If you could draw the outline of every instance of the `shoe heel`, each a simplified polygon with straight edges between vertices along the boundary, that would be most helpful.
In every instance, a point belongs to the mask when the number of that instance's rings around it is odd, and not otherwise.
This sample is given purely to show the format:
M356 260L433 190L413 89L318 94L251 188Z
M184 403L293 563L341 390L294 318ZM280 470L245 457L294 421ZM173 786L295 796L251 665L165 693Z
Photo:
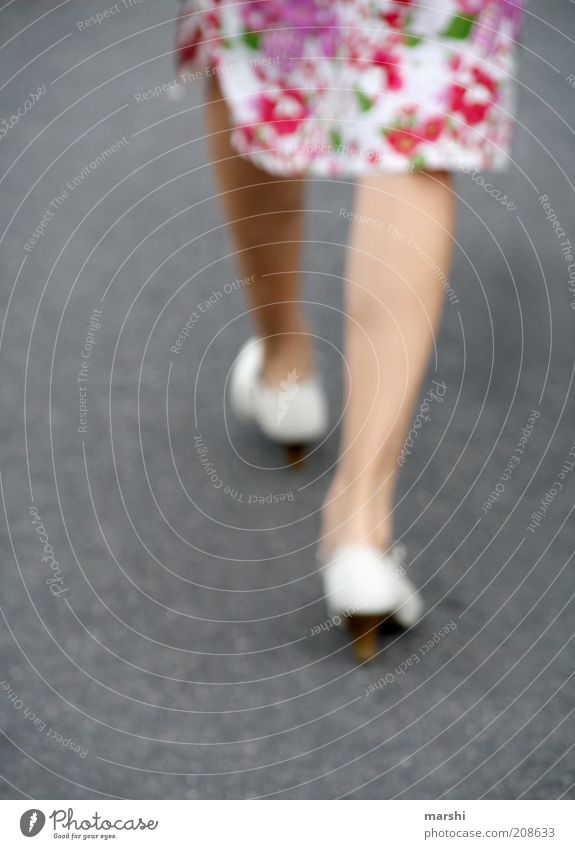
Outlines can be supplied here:
M346 623L347 629L353 641L351 647L355 658L358 663L366 662L370 660L377 654L378 636L378 627L381 621L381 617L377 615L353 615L346 618Z
M285 453L286 465L292 468L300 466L304 463L306 456L306 450L307 446L303 444L294 444L284 446Z

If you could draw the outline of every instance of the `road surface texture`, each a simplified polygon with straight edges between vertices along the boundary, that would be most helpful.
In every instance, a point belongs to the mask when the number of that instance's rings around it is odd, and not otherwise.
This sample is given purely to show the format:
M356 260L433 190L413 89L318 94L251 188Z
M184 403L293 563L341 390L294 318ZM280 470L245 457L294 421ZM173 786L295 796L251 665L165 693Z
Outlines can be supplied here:
M17 798L571 798L575 796L573 699L574 397L575 306L573 205L574 5L563 0L531 0L520 58L514 158L505 174L459 174L456 254L443 324L420 402L437 382L442 389L409 449L398 495L395 536L407 545L410 573L426 600L426 616L412 631L385 633L375 662L356 667L344 632L328 621L315 556L320 506L335 463L342 398L342 274L353 186L348 181L310 180L304 294L330 398L332 432L299 469L285 468L282 452L229 415L225 389L234 356L251 329L208 158L200 81L180 99L153 90L172 88L175 2L118 3L116 11L88 26L85 20L112 7L101 0L5 2L0 10L1 52L1 432L2 550L0 712L0 797Z

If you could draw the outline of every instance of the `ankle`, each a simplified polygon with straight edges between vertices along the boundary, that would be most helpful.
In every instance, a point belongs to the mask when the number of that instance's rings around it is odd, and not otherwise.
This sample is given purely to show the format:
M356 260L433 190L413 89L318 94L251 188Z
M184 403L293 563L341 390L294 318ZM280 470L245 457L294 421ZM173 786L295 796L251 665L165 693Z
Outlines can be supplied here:
M277 386L290 375L295 376L295 380L306 379L314 370L314 354L312 337L306 328L295 331L291 330L264 338L263 369L264 382L269 386Z
M321 554L325 558L338 547L354 545L375 547L382 551L388 550L392 542L393 526L391 504L387 504L387 498L378 497L376 481L370 487L364 479L348 485L340 478L336 476L324 502L322 513L322 529L320 545Z

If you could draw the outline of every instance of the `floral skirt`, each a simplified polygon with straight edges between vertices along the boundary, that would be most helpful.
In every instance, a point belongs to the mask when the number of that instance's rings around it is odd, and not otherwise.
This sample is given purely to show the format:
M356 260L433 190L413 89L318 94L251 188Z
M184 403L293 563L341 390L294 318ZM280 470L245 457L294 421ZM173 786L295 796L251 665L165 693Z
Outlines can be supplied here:
M515 49L521 26L523 0L183 0L175 38L179 76L184 82L216 75L231 114L233 147L265 170L282 175L359 175L375 171L402 172L413 169L500 169L507 163L513 118L513 82Z

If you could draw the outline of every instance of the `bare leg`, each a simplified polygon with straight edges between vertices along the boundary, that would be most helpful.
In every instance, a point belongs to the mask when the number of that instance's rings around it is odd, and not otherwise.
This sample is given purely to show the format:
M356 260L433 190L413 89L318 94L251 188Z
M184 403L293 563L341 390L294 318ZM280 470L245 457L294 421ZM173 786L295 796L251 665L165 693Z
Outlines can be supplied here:
M345 414L338 467L324 506L322 544L324 552L343 544L364 544L387 548L391 541L393 500L398 468L398 458L408 431L421 382L426 369L443 302L443 285L433 261L448 275L453 221L453 200L448 173L415 173L404 175L384 175L362 180L357 189L356 218L352 227L347 264L346 359L350 374L349 405Z
M303 222L304 180L278 178L258 169L247 159L238 155L230 143L230 124L227 106L221 95L217 81L213 77L208 90L206 108L211 150L225 212L228 219L242 274L247 277L254 275L253 281L245 290L252 309L257 332L264 341L264 378L269 385L278 385L293 368L304 377L312 367L312 339L299 302L300 294L299 276Z

